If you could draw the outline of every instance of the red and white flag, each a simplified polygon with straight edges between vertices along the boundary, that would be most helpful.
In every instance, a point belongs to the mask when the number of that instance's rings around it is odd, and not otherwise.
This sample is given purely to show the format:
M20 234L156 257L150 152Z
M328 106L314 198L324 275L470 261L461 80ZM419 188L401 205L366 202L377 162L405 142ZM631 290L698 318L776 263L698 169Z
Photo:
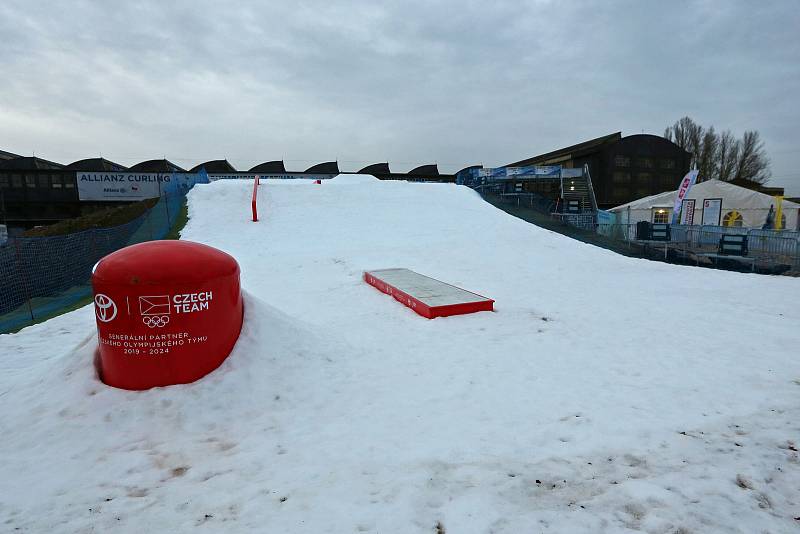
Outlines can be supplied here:
M699 171L695 169L688 172L682 180L679 187L673 210L673 215L672 219L673 225L677 223L684 198L685 198L691 188L695 183L698 177Z

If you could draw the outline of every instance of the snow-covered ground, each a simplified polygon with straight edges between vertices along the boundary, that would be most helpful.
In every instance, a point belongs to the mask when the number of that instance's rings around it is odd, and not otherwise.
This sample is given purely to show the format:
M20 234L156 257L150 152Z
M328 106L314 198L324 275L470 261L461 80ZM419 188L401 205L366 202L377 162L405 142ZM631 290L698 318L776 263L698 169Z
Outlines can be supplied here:
M0 532L130 532L427 533L650 532L655 533L794 532L800 529L800 358L800 279L731 273L629 259L537 228L493 208L468 189L452 185L385 182L349 178L313 185L308 182L270 182L259 189L260 223L248 221L252 182L227 181L196 187L190 194L190 220L182 237L227 250L240 261L246 298L245 324L239 343L222 367L197 383L143 392L117 391L98 382L91 363L96 345L93 310L88 307L0 339ZM363 270L406 267L496 299L495 312L427 320L361 281Z

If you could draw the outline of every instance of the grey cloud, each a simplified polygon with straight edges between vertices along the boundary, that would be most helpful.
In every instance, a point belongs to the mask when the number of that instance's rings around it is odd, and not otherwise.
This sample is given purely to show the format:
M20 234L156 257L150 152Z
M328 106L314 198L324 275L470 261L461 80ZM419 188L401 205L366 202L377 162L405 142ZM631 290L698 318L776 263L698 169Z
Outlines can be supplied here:
M206 158L226 157L242 168L267 159L283 158L298 170L313 162L339 158L343 168L356 169L363 163L388 160L399 170L434 161L450 171L471 163L499 164L614 131L658 133L682 115L738 133L748 128L761 130L773 159L774 181L800 194L796 124L800 116L793 98L800 88L796 57L800 57L800 16L794 2L695 1L679 3L650 1L568 2L235 2L37 2L10 0L0 6L4 82L0 88L0 146L65 161L101 153L124 164L164 155L186 166Z

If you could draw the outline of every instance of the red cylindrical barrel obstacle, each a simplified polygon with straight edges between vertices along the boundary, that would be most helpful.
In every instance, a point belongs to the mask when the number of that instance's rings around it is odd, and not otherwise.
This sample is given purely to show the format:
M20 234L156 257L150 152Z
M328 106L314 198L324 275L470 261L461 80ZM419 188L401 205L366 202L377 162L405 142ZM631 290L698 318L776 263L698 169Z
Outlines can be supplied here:
M214 370L224 361L237 341L243 321L243 306L240 285L240 268L233 257L212 247L187 241L153 241L127 247L102 258L93 271L92 280L99 346L98 371L102 382L115 387L133 390L193 382Z

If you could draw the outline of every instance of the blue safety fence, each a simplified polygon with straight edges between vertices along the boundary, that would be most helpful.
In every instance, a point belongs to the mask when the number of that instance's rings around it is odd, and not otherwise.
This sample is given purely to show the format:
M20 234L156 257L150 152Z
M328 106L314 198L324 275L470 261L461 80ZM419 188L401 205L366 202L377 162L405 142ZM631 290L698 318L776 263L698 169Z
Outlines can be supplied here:
M0 333L11 332L54 315L84 300L92 294L90 279L93 266L104 256L126 246L152 240L164 239L176 223L186 200L186 193L197 183L207 183L207 177L198 174L199 180L189 180L171 187L152 208L130 222L115 227L91 229L70 234L46 237L12 237L0 247Z

